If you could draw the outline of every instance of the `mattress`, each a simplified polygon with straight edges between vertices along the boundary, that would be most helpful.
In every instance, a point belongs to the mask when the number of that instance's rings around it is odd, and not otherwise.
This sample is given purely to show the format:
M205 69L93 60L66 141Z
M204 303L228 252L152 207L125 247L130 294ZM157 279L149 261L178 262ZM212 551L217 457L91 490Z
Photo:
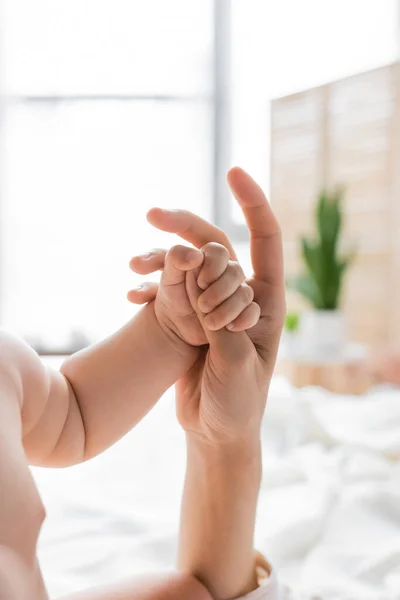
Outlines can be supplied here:
M271 387L263 429L263 477L256 528L256 545L272 562L284 582L295 591L295 599L400 600L400 390L378 387L365 397L336 396L318 388L295 390L283 379L275 378ZM179 518L179 508L185 469L185 438L175 418L173 393L170 389L147 417L130 433L112 448L85 464L61 470L33 468L33 473L47 509L47 517L39 542L39 555L46 582L53 597L145 572L169 569L174 566Z

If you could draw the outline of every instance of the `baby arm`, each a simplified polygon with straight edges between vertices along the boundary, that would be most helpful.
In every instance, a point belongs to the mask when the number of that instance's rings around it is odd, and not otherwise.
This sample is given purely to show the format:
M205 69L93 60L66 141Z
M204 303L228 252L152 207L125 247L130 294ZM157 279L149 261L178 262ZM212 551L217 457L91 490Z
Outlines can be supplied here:
M29 462L33 464L48 466L66 466L91 458L115 442L131 429L151 408L158 399L193 362L196 349L187 345L161 328L154 313L154 306L152 302L143 308L132 320L113 336L67 359L59 372L44 366L35 352L21 340L5 333L1 334L0 344L2 368L7 370L14 382L21 412L23 446Z
M59 401L64 397L65 382L60 374L47 372L36 355L25 343L2 332L0 338L0 544L0 600L48 600L36 554L37 542L45 514L43 505L29 469L21 440L23 432L21 414L24 413L25 427L29 429L32 417L47 404L46 400L51 386L61 387L54 397ZM70 600L132 600L194 600L212 600L206 589L193 576L176 573L155 575L129 580L118 585L112 585L107 588L90 590L74 595ZM57 378L55 382L51 381L52 377Z

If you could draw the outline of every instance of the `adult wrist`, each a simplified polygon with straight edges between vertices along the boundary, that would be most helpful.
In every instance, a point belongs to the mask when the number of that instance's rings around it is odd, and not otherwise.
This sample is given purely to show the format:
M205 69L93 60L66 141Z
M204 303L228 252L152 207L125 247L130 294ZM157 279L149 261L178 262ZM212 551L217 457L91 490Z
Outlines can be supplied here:
M244 478L247 485L258 489L260 483L262 471L262 463L261 442L260 437L256 435L223 443L217 442L211 442L202 438L195 434L186 433L187 447L187 453L188 467L194 464L198 470L204 467L210 475L215 472L218 478L223 477L223 479L232 480L232 484L242 486Z
M256 589L258 585L255 561L254 538L255 517L262 471L261 458L261 444L258 437L243 439L227 444L210 443L192 434L187 434L187 468L184 499L182 506L179 564L181 568L196 575L216 598L234 598L242 596Z
M188 448L192 448L207 455L223 458L227 460L231 458L235 460L248 459L257 455L261 452L261 435L260 430L254 430L240 437L233 437L223 441L212 440L196 432L186 431L186 439Z

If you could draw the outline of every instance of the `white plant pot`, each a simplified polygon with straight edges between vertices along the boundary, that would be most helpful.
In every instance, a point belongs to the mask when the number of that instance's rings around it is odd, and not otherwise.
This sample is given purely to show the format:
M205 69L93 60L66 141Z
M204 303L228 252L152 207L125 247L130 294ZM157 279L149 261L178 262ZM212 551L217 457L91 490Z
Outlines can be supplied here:
M301 350L301 337L297 330L296 332L284 330L281 343L282 351L285 357L293 358L297 356Z
M308 356L319 358L328 359L336 357L344 351L346 340L346 332L345 319L343 313L338 310L315 310L303 314L301 320L301 336L303 352Z

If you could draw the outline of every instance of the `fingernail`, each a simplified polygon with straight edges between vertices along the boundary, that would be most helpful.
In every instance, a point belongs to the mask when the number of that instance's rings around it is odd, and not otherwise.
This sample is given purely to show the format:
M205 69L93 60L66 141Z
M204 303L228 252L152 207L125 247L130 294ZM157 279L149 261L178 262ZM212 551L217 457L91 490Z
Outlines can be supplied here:
M145 285L144 284L140 284L134 288L133 289L132 291L140 291L144 289L145 287Z
M141 254L136 257L136 258L143 259L147 259L151 257L152 256L152 252L147 252L142 254Z
M189 249L187 252L186 256L186 260L189 261L193 261L194 259L198 258L199 254L199 251L194 249Z
M203 313L210 313L213 308L213 304L209 301L205 300L200 297L198 301L198 305L200 309Z
M207 288L207 284L203 282L203 281L199 279L201 278L198 278L197 283L198 287L202 290L206 290Z
M226 325L226 327L229 331L233 331L235 328L235 324L233 323L228 323L230 324Z

